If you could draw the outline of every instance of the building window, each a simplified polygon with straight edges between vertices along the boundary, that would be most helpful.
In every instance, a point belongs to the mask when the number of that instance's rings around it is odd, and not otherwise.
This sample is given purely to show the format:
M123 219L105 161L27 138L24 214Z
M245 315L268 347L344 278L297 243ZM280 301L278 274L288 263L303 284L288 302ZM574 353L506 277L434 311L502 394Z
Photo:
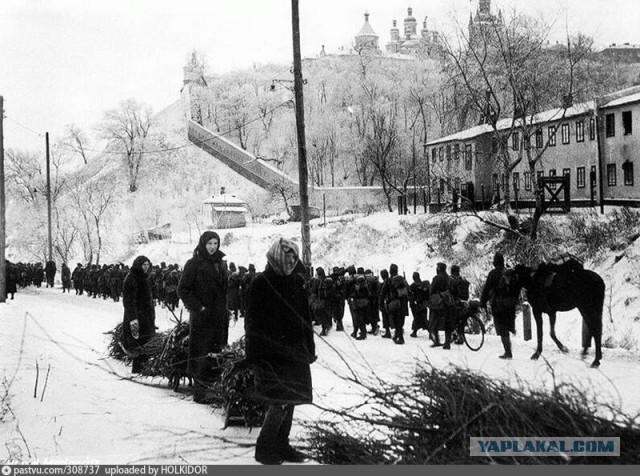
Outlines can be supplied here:
M441 178L439 182L439 190L440 194L444 194L445 190L445 179Z
M512 135L512 149L516 151L519 150L519 144L520 140L519 133L520 132L514 131Z
M453 156L454 160L458 160L459 159L460 145L458 144L454 144L453 149Z
M444 147L440 146L442 147L439 147L439 157L440 161L443 161L444 159Z
M549 146L556 146L556 127L554 126L549 126L548 129L548 140Z
M577 188L584 188L585 186L585 167L577 167Z
M633 186L634 184L634 180L633 163L629 161L625 161L622 166L623 171L624 183L625 186Z
M608 186L616 186L617 184L617 179L616 164L607 164L607 182Z
M585 137L584 134L584 121L581 120L576 122L576 142L584 142Z
M447 161L450 161L451 159L451 146L449 143L446 147L446 157Z
M594 118L590 118L589 125L589 139L591 140L595 140L596 136L596 129L595 125L596 123Z
M432 148L431 150L432 156L432 162L434 162L435 164L437 157L437 150L436 148Z
M612 112L611 114L607 114L605 117L605 123L606 137L614 137L615 135L615 116Z
M472 170L472 146L473 145L469 144L465 146L465 170L469 170L468 171Z
M493 174L492 181L492 189L494 192L498 190L499 186L499 179L498 174Z
M531 191L532 187L531 178L531 174L530 172L526 172L524 173L525 185L525 190L527 191Z
M624 111L622 112L622 116L624 135L631 135L632 133L632 112L630 111Z
M544 171L537 171L536 174L536 184L538 189L541 189L541 185L542 181L541 180L544 176Z
M537 129L535 133L535 140L536 148L542 148L543 146L543 133L542 129Z
M570 187L571 169L568 168L564 168L562 172L562 175L566 177L568 177L568 184Z
M455 178L454 183L454 187L457 192L460 192L461 186L461 179L459 178Z
M570 131L569 124L562 124L562 144L569 144L570 142Z
M590 174L591 188L595 190L597 181L597 170L595 165L592 165L590 170Z
M556 170L554 169L550 169L548 175L550 177L556 177ZM553 189L557 188L555 183L551 183L550 186Z
M519 172L514 172L513 175L513 189L516 190L520 190L520 176Z

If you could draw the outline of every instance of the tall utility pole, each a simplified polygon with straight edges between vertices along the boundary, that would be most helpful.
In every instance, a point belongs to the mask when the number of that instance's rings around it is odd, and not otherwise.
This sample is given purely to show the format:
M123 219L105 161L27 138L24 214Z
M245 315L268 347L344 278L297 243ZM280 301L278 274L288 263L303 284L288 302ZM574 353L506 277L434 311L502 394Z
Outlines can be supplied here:
M6 224L5 217L6 213L5 208L5 185L4 162L4 148L3 125L4 113L3 104L4 100L0 94L0 303L6 302L6 261L5 257L6 235Z
M46 168L47 190L47 200L48 222L48 261L52 261L53 256L52 249L52 229L51 206L51 195L50 172L50 161L49 138L49 133L47 132L45 136L46 140Z
M299 4L298 0L292 0L293 61L295 101L298 152L299 189L301 218L302 261L309 273L311 269L311 251L309 217L308 178L304 114L303 90L302 67L300 47Z

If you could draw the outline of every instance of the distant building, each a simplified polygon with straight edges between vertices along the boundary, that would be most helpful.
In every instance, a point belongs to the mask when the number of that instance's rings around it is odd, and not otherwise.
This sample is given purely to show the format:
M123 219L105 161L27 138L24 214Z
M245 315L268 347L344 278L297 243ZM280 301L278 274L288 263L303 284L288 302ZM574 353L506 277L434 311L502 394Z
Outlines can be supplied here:
M593 206L597 204L640 206L640 184L635 175L640 165L636 165L640 149L640 126L634 126L640 119L640 86L602 96L595 101L572 105L568 109L558 108L539 113L534 117L535 133L528 144L524 142L521 127L512 128L513 119L500 119L496 126L513 159L526 147L539 148L547 146L543 159L536 164L535 178L569 176L571 203L575 205ZM497 157L498 145L492 125L482 124L430 142L427 146L431 183L430 195L431 203L444 204L451 200L454 189L459 196L465 197L475 204L489 201L494 197L502 197L508 181L513 201L517 192L520 205L534 203L533 180L526 158L513 171L510 177L506 177ZM603 145L599 150L598 141Z
M397 27L397 21L393 20L392 27L390 31L390 40L385 46L386 54L425 55L430 57L439 55L442 51L438 32L427 29L427 17L425 16L420 33L418 36L417 27L418 22L413 16L413 10L409 6L407 16L404 20L403 35L400 35L400 31Z
M204 224L205 228L218 229L237 228L246 226L246 214L248 214L247 203L232 194L226 194L223 189L221 194L207 199L202 202Z
M491 14L491 0L479 0L479 5L475 15L470 14L468 29L469 33L469 40L472 44L492 36L496 28L502 28L503 22L502 12L499 10L497 15Z
M355 51L359 54L365 52L371 54L378 55L382 53L378 44L379 36L374 31L369 22L369 12L364 13L365 21L360 30L355 37Z
M624 43L620 45L613 44L598 53L603 57L617 62L626 63L640 63L640 45L633 45L629 43Z

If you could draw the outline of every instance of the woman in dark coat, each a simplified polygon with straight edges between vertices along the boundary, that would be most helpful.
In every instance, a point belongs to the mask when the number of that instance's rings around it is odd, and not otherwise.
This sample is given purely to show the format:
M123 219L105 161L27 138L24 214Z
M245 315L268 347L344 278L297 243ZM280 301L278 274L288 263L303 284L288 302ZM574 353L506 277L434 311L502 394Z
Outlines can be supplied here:
M126 349L130 351L148 342L155 333L155 312L148 275L148 271L151 266L149 259L144 256L140 255L134 261L130 271L124 280L123 293L124 316L123 323L124 344ZM145 355L133 358L132 367L132 373L140 373L146 359Z
M290 446L289 439L295 405L312 403L312 386L310 364L316 359L311 316L303 277L295 272L299 254L297 244L280 237L272 246L267 254L268 263L264 272L255 278L252 284L245 324L247 361L260 365L262 371L258 380L257 393L269 406L256 444L255 459L264 464L279 464L284 461L301 462L305 456Z
M228 342L228 314L226 300L228 273L226 261L222 259L225 255L219 248L220 240L218 234L212 231L205 231L201 236L192 257L185 265L178 287L178 296L190 312L189 351L188 371L194 378L194 400L198 403L210 403L206 393L207 387L217 378L207 357L208 353L219 353Z

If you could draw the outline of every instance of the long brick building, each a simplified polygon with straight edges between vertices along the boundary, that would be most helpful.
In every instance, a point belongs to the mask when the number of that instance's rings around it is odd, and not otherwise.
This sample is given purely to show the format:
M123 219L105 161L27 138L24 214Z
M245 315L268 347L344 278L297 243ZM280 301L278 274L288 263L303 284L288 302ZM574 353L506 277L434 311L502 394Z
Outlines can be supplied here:
M634 87L607 95L590 102L545 111L526 121L535 128L529 144L524 143L522 130L510 119L501 119L496 126L504 145L509 150L512 163L525 147L546 148L535 168L536 177L569 176L571 204L575 206L614 205L640 206L640 185L636 178L640 149L640 87ZM510 180L511 200L517 199L523 206L534 201L531 172L525 157L507 178L503 163L499 160L496 134L490 125L484 124L429 142L427 146L431 180L430 203L446 203L456 193L473 201L476 205L504 196L506 181Z

